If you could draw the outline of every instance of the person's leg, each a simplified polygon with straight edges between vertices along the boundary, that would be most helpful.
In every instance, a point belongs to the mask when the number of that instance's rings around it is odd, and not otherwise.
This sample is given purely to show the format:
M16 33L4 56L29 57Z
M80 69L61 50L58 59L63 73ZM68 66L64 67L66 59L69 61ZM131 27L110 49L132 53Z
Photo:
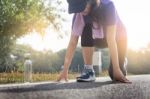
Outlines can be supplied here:
M127 46L127 39L126 38L123 40L119 40L117 41L118 55L120 68L124 75L126 76L127 72L125 64L126 65L125 63L126 61L125 62L126 58ZM110 59L110 63L109 70L108 70L110 78L113 80L113 71L112 66L113 68L112 63Z
M64 67L63 70L60 75L57 81L59 81L63 79L65 79L67 81L68 76L67 78L68 75L68 69L71 63L74 53L76 46L78 42L78 38L80 37L73 35L71 35L71 36L68 47L67 46L66 56L65 54L65 59L63 67Z
M81 41L82 51L84 62L85 65L92 65L92 61L94 48L94 42L92 41L94 41L92 37L92 26L89 24L87 24L84 29L81 37Z
M92 61L93 57L94 47L82 47L82 53L84 61L84 64L87 65L91 65L92 66ZM93 67L91 67L91 68L92 68Z
M83 56L85 66L84 64L84 66L83 75L82 73L80 77L77 77L77 81L94 81L95 79L95 73L94 73L92 61L93 57L94 47L93 48L94 44L92 36L92 29L90 24L87 24L84 29L81 37L82 54Z

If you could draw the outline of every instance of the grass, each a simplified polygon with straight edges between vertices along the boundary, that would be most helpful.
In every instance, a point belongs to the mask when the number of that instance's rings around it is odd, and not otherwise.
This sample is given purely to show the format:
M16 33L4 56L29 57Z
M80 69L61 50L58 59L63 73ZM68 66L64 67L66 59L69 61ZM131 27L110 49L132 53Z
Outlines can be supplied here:
M24 74L23 73L19 73L15 72L16 73L12 72L14 73L0 73L0 84L13 83L23 83L24 81ZM59 73L53 73L55 74L47 73L33 73L32 76L32 80L33 82L48 81L56 81L59 76ZM75 79L78 74L76 73L69 73L68 78L71 79Z
M0 84L16 83L23 83L24 81L24 74L22 73L17 72L13 72L11 73L0 73ZM33 73L32 76L32 80L33 82L48 81L56 81L59 76L59 73L52 73L54 74L50 73ZM74 79L80 74L78 73L72 73L70 72L68 76L69 79ZM107 71L103 71L100 75L101 76L107 76L108 75ZM99 78L99 75L98 76Z

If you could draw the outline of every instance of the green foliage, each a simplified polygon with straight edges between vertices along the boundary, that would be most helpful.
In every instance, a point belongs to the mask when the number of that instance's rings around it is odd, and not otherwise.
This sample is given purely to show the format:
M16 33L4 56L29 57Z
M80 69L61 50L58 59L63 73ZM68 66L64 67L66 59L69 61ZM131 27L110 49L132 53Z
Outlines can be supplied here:
M101 49L101 53L102 63L102 68L103 70L107 70L109 66L110 62L110 57L108 49L107 48L105 49Z
M84 67L84 63L82 55L81 48L77 48L74 55L70 68L71 71L74 72L81 72L82 71Z
M45 28L50 25L54 27L51 28L59 29L59 27L57 19L61 17L60 16L59 13L55 13L59 10L56 9L57 5L59 5L62 3L60 2L56 2L56 6L52 6L52 4L55 2L45 2L45 0L0 0L0 13L1 11L0 18L0 59L0 69L2 70L6 70L7 67L11 67L10 58L10 52L12 48L14 43L15 43L16 39L28 33L33 31L33 30L43 35L44 33ZM47 7L46 5L47 3Z
M8 57L6 57L7 63L4 63L8 66L6 67L1 67L0 71L14 71L23 72L24 68L23 67L24 60L24 56L26 53L30 53L31 55L31 59L33 62L33 72L36 73L44 73L42 72L49 73L58 73L61 69L62 64L63 66L66 50L67 49L60 50L59 52L55 53L54 54L51 50L47 51L41 52L33 50L30 46L26 45L20 45L16 44L11 50L11 54L17 57L16 59L15 57L15 61L11 59ZM140 51L128 50L127 56L128 60L128 72L132 74L141 74L150 73L150 69L149 65L150 65L149 61L150 57L150 48L148 45L148 47L143 49ZM70 67L70 71L73 72L81 72L83 68L84 65L83 60L82 53L80 48L77 48ZM102 54L102 67L104 71L108 69L110 57L109 56L108 49L103 49L101 50Z
M60 50L59 52L53 53L53 52L49 50L41 52L39 51L34 50L28 45L21 45L18 44L14 45L14 46L11 51L11 55L12 55L17 58L13 59L15 60L11 60L12 62L11 66L9 67L11 67L9 71L22 72L24 71L24 69L23 65L25 60L25 56L23 56L27 53L30 53L31 55L31 57L30 57L33 63L33 72L36 73L44 73L42 72L49 73L56 73L60 71L61 69L62 64L63 66L66 50L67 49ZM73 72L81 72L81 71L83 68L83 60L81 50L80 48L77 48L75 52L75 56L73 58L72 63L70 67L70 71ZM3 69L2 71L4 71ZM78 66L80 67L77 67ZM7 70L8 72L8 69Z
M42 52L38 52L32 53L33 67L33 71L36 72L54 72L58 71L58 68L56 63L57 63L59 58L57 54L55 54L50 51L45 51L44 53Z
M148 47L140 51L136 51L130 50L128 52L128 71L133 74L149 74L150 72L150 61L149 63L150 55L150 48L148 45Z
M62 64L63 66L66 50L65 48L64 50L62 50L56 53L52 53L51 51L45 51L44 53L42 52L38 52L32 53L33 55L32 59L33 61L33 71L35 72L39 72L43 73L41 72L54 73L59 72L61 69ZM77 67L79 64L80 68L79 66L80 71L82 70L83 66L83 61L82 57L81 50L82 49L78 48L77 49L75 52L75 56L74 56L71 64L70 69L72 72L78 72L78 67Z
M12 39L16 39L14 38L19 37L27 33L33 29L35 29L37 32L42 33L44 28L51 24L57 26L55 22L56 19L59 14L56 14L55 11L53 11L55 7L52 7L50 2L49 5L50 6L45 6L43 0L18 0L1 0L0 3L0 9L1 13L0 18L0 35L5 36L3 35L11 37Z

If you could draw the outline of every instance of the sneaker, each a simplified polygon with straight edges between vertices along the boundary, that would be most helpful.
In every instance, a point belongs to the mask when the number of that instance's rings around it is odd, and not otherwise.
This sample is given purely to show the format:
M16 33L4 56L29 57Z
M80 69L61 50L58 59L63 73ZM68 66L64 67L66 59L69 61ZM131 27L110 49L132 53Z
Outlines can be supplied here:
M77 82L91 82L95 81L95 72L93 70L89 69L84 69L83 73L78 77L77 78Z

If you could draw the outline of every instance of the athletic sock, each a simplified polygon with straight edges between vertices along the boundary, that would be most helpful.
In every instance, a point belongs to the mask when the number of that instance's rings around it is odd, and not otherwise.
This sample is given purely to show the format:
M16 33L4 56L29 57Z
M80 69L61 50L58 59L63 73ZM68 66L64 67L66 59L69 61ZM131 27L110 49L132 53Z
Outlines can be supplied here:
M90 70L94 71L93 66L94 65L85 65L83 66L87 69L91 69Z

